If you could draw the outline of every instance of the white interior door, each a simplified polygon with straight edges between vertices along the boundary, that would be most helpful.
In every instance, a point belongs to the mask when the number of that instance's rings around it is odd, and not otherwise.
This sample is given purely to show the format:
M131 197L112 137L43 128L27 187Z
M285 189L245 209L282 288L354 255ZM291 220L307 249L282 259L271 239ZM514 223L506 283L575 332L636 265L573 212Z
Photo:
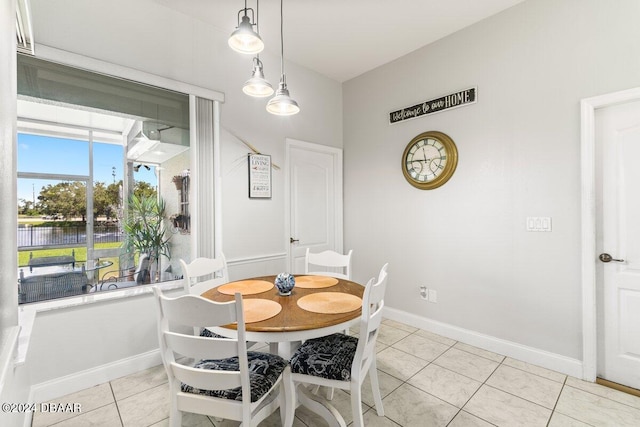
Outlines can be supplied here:
M598 227L599 265L599 297L600 330L603 336L599 338L598 376L611 381L640 389L640 167L637 162L640 157L640 100L604 108L596 113L596 159L601 159L601 171L596 175L601 182L599 198L602 202Z
M291 272L295 274L304 273L304 260L306 248L310 248L313 253L329 249L342 252L342 150L331 147L292 140L287 140L288 181L290 226L289 267Z

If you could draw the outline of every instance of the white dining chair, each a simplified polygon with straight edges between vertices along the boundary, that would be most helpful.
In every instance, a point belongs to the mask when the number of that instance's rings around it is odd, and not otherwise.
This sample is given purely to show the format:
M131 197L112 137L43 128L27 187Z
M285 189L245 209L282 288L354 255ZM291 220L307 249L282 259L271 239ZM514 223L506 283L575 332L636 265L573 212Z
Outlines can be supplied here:
M328 276L350 280L351 276L351 256L353 251L351 250L345 255L331 250L327 250L319 253L311 253L307 247L305 257L305 274L310 275L321 275Z
M185 292L186 294L200 295L210 289L229 282L227 264L224 255L220 254L218 258L208 258L200 257L187 264L184 260L180 259L179 261L181 265L184 278L183 281Z
M382 268L378 277L370 279L364 290L359 335L356 337L338 333L305 341L290 359L291 371L291 401L285 406L291 413L286 416L285 420L292 420L297 394L308 394L307 390L303 384L308 384L348 390L350 395L354 426L360 427L364 425L363 420L361 396L364 379L368 372L371 383L376 409L378 416L384 416L384 413L377 372L375 347L381 322L387 279L387 263Z
M242 298L238 292L234 301L219 303L194 295L184 295L173 298L165 296L159 288L153 287L157 309L158 335L162 360L167 373L170 392L170 427L181 427L183 411L239 421L245 426L255 426L280 407L282 417L286 416L285 405L291 398L289 368L286 360L277 355L247 351L245 339L245 325ZM206 338L184 332L185 327L217 326L230 324L237 323L237 339L219 338ZM290 425L294 420L284 420Z

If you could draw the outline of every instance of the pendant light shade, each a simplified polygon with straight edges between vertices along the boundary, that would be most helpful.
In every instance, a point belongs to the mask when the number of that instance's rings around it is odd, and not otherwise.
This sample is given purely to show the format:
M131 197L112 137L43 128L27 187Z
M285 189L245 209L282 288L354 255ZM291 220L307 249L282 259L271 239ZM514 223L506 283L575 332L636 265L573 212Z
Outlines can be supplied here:
M283 29L283 0L281 0L281 29L281 76L279 86L275 96L269 101L266 107L267 111L272 114L285 116L292 115L299 113L300 109L296 101L291 98L287 87L284 66L284 52Z
M253 9L247 8L245 0L245 8L240 10L238 13L238 25L229 38L228 41L229 46L235 51L246 54L256 54L260 52L264 49L264 44L258 33L253 28L254 24L247 14L250 10L253 17ZM244 12L244 15L240 19L240 14Z
M252 77L246 81L243 87L243 92L249 96L258 97L264 97L271 96L274 92L272 85L264 78L263 67L262 63L257 55L253 60L253 64L254 62Z
M266 107L267 111L272 114L285 116L297 114L300 110L300 109L296 101L291 98L286 84L285 75L283 74L280 81L278 90L276 91L276 95L269 101Z

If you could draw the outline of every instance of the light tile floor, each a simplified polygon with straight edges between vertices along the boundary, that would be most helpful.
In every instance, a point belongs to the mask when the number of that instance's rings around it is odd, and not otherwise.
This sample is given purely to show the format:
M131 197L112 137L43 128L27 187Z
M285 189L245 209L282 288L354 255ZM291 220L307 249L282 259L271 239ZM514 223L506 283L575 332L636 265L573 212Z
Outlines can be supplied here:
M554 427L579 426L640 427L640 398L483 350L397 322L385 320L379 334L377 359L385 416L378 417L373 407L373 399L368 380L363 395L365 424L372 427L423 426L475 427L492 426L545 426ZM168 426L169 401L167 380L162 365L57 399L57 403L81 403L82 413L36 413L31 426L79 427L83 426L127 427ZM235 427L240 423L188 414L183 419L183 425L193 427ZM301 406L296 412L295 427L326 426L322 418ZM349 399L345 392L336 389L332 403L344 417L348 425L352 420ZM260 425L267 427L280 425L280 418L277 412Z

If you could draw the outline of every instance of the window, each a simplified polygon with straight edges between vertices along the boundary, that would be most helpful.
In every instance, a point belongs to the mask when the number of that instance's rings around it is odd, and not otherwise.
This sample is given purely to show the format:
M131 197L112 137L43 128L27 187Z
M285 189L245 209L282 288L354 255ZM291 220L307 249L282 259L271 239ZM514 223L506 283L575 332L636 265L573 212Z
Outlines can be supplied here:
M189 259L190 242L188 210L188 184L190 176L189 151L189 107L186 95L19 55L18 68L18 213L19 217L18 240L21 303L25 303L91 292L99 292L174 278L179 275L178 258ZM165 207L162 222L168 249L157 256L153 250L142 251L138 245L127 247L127 219L134 210L133 198L162 202ZM175 183L175 176L187 185L179 189ZM143 237L135 237L138 243Z

